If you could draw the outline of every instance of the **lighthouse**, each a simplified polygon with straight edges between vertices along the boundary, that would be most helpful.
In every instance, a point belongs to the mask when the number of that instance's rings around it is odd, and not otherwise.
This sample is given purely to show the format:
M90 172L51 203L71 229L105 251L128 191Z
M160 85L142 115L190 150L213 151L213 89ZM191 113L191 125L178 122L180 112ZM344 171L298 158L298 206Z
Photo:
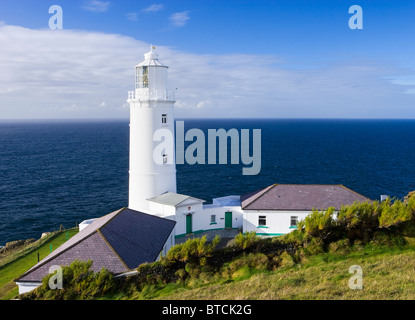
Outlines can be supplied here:
M144 61L135 66L135 90L128 93L128 102L130 106L130 146L129 169L129 209L145 212L149 212L149 205L147 200L167 192L176 192L176 172L174 142L170 141L173 146L156 153L158 143L155 136L160 132L168 132L170 137L174 137L174 110L175 96L174 92L168 90L168 83L167 79L168 67L160 63L154 47L152 46L150 51L144 55Z

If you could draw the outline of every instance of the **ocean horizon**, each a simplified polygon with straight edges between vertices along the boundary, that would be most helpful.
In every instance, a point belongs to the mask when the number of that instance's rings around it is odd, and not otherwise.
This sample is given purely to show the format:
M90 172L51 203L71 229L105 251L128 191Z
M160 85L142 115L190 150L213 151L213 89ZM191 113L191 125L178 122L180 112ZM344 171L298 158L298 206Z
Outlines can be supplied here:
M250 129L261 129L261 172L257 175L249 176L241 174L244 164L232 165L229 158L227 165L177 165L177 192L203 199L209 204L216 197L246 194L276 183L291 184L341 184L374 200L379 200L381 194L400 199L415 189L415 152L415 119L223 119L211 118L207 119L176 119L185 123L185 131L196 128L205 132L209 129ZM0 213L2 220L0 227L0 247L11 241L30 238L40 238L42 232L58 230L61 224L66 228L74 227L85 219L96 218L128 205L129 129L129 119L56 119L0 120Z

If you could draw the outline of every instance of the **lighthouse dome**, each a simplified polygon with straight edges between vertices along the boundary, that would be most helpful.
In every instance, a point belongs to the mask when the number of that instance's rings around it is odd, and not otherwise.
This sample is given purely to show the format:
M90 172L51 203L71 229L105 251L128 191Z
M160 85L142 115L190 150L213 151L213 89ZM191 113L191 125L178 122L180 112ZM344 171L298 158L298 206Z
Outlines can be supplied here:
M137 67L146 66L156 66L167 67L163 65L158 61L158 59L159 55L153 51L154 49L153 45L151 48L151 51L145 54L144 55L145 60L139 64L138 63Z

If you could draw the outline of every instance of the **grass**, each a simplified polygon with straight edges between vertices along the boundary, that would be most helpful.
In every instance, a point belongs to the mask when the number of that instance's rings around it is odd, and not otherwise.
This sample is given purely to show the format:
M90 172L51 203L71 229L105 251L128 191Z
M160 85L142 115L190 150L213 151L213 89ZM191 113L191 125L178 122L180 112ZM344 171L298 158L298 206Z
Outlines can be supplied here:
M280 299L301 300L334 300L338 299L345 300L392 300L396 299L411 300L415 299L415 244L402 247L391 247L367 246L348 255L327 253L311 257L307 262L289 267L281 268L276 271L257 272L247 279L243 277L239 280L211 284L191 289L187 288L169 292L164 295L160 292L158 299L185 300L191 299L196 300L225 300L229 299L236 300L276 300ZM351 265L360 265L363 270L363 290L353 290L349 288L349 280L352 275L348 272ZM157 294L153 292L152 296L156 298Z
M14 297L18 294L18 287L15 283L14 280L28 270L38 262L38 252L40 260L41 260L47 256L50 252L50 246L52 246L52 250L56 249L67 240L67 235L69 239L78 232L78 228L57 232L38 240L35 242L0 259L0 300L8 300Z
M175 300L275 300L281 299L302 300L415 300L415 238L406 238L408 242L404 245L382 245L375 243L370 243L365 246L357 245L349 250L329 252L304 257L301 263L295 264L287 262L274 269L261 268L264 254L249 255L237 258L226 264L231 272L227 276L222 273L213 273L205 272L197 273L185 282L149 284L145 285L142 290L124 291L116 289L105 295L97 298L101 300L146 299ZM17 291L12 280L21 274L37 261L37 251L42 250L49 251L49 244L56 240L60 239L63 243L66 239L66 234L60 234L44 243L31 253L0 268L0 299L9 299L16 295ZM348 270L353 264L361 267L363 271L363 290L353 290L349 288L349 281L352 276ZM17 271L19 265L22 270ZM20 265L25 261L24 267ZM36 260L33 264L33 256Z

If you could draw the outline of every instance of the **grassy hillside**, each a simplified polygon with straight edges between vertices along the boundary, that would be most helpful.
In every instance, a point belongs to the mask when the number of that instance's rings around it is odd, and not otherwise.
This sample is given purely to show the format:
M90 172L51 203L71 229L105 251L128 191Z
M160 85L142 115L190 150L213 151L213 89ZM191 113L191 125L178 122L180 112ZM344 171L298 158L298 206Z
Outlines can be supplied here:
M191 239L170 249L166 256L157 262L139 265L136 274L121 278L115 278L106 269L94 274L90 269L92 262L76 262L63 269L63 290L50 290L47 276L41 287L19 298L26 299L194 299L332 299L415 299L415 197L406 203L389 201L357 204L343 207L335 215L333 207L324 212L315 211L297 225L298 229L282 237L262 239L251 233L237 235L231 246L218 250L214 249L221 239L216 238L209 244L206 237ZM349 280L354 274L349 273L349 267L358 265L363 271L363 289L354 290L349 287Z
M177 288L164 295L162 291L154 291L152 295L158 299L181 300L199 299L203 300L234 299L274 300L279 299L359 299L366 300L415 299L415 245L410 245L403 247L375 247L370 245L348 254L324 254L313 256L306 262L294 266L282 268L273 272L246 272L243 279L202 286L195 288ZM348 271L351 265L360 265L363 270L363 290L350 290L348 283L351 275Z
M0 300L8 300L18 295L18 288L13 280L21 275L28 270L38 262L38 252L40 260L46 257L50 252L50 247L54 250L78 232L78 228L65 231L56 232L36 241L28 246L23 247L16 250L7 255L0 257Z

